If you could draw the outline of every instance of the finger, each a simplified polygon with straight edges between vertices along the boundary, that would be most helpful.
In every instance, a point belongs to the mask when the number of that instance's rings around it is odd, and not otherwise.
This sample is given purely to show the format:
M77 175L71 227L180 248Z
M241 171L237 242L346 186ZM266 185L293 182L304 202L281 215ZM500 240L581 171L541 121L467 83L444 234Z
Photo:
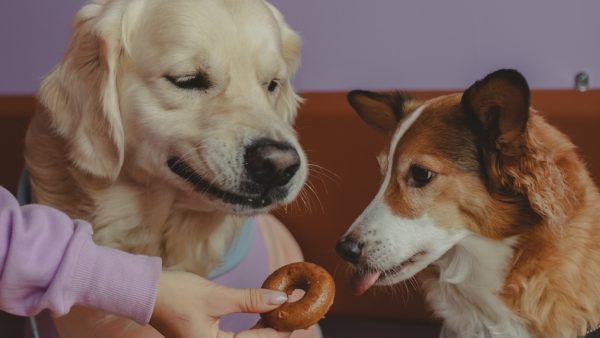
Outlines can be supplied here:
M257 313L268 312L278 307L287 302L287 294L282 292L263 289L245 289L223 288L220 291L221 295L215 295L219 301L213 309L213 316L221 316L226 314L238 312Z
M287 338L291 336L291 332L280 332L270 328L264 328L262 329L255 329L247 331L240 332L233 337L237 338Z
M267 327L262 320L262 319L258 321L257 322L251 329L251 330L254 329L258 329L267 328Z
M216 338L235 338L234 333L230 332L219 331Z

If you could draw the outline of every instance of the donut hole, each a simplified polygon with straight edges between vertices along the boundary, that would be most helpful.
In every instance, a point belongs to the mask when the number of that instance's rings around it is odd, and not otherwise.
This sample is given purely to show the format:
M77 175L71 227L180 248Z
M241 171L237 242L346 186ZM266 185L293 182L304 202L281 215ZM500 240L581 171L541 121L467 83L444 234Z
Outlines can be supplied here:
M288 299L288 303L291 303L296 302L303 298L306 293L306 291L302 289L294 289L290 295L289 293Z
M287 291L288 297L288 302L291 303L296 302L302 299L306 294L310 286L310 281L306 278L301 278L294 283L290 285Z

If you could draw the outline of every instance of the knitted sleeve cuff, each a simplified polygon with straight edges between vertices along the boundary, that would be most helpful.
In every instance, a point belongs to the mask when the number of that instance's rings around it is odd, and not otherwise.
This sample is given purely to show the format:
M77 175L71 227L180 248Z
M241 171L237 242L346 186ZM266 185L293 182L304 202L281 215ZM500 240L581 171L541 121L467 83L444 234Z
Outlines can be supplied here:
M85 236L77 257L76 263L71 272L71 291L72 301L76 304L97 308L112 314L123 316L132 319L143 326L149 322L157 296L159 279L161 270L161 259L157 257L152 257L127 253L111 248L96 245L89 236Z

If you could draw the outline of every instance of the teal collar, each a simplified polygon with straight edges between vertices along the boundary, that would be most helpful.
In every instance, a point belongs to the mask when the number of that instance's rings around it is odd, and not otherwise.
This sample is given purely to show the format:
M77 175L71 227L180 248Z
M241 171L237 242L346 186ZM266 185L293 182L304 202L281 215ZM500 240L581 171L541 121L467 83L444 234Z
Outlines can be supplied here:
M253 218L247 218L243 224L242 229L237 239L235 240L223 259L222 263L217 268L210 272L208 278L210 279L214 279L221 276L235 268L240 263L243 261L251 247L254 235L252 229Z

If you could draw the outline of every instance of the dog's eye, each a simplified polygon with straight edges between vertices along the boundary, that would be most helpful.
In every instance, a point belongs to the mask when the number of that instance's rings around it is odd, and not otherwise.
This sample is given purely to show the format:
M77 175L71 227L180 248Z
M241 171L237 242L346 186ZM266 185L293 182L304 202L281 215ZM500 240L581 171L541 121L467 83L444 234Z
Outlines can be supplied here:
M435 173L429 170L417 165L412 165L409 172L408 185L419 188L423 187L429 183L434 177Z
M180 77L166 76L167 80L177 87L182 89L203 90L209 89L211 87L211 83L206 74L202 73L198 73L198 74L182 76Z
M270 81L267 87L267 90L272 93L273 92L279 87L279 81L278 79L274 79Z

